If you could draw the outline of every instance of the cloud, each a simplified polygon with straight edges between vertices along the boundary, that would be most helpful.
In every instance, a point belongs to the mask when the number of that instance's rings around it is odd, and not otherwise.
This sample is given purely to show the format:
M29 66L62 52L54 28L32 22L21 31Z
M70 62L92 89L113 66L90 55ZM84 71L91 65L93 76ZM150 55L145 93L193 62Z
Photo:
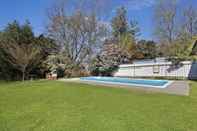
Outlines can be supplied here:
M154 6L154 5L156 1L154 0L126 0L122 2L122 6L123 5L129 10L141 10L141 9Z

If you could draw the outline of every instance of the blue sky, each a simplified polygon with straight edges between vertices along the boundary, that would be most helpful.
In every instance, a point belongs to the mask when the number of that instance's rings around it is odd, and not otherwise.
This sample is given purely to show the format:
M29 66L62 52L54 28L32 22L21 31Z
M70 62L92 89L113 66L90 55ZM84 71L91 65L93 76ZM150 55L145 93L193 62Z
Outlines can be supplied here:
M3 29L7 24L9 22L16 20L22 23L26 20L30 21L34 30L37 34L43 33L45 31L45 27L47 22L46 11L54 2L59 0L1 0L0 9L0 29ZM113 1L109 3L111 7L107 17L108 22L114 14L116 8L122 5L124 5L128 10L128 18L137 20L141 29L141 38L146 39L152 39L154 38L153 34L154 30L153 16L153 12L155 3L156 0L111 0ZM178 4L180 5L180 10L185 7L185 5L193 4L192 5L197 8L197 0L179 0ZM102 0L105 1L108 5L110 0Z

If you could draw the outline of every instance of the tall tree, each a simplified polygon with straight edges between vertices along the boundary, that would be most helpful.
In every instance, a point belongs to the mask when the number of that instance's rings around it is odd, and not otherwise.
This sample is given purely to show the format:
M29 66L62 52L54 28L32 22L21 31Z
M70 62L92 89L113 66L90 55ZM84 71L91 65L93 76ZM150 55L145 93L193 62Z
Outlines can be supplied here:
M136 45L137 37L139 36L139 32L140 30L136 21L132 20L131 20L129 24L127 16L127 12L125 8L126 7L121 7L117 9L116 15L112 18L112 22L111 23L112 27L113 39L117 42L112 42L115 44L117 44L118 42L119 47L122 52L122 54L130 59L133 58L133 59L135 58L136 50Z
M130 33L125 33L125 34L120 36L119 45L118 43L120 50L121 48L122 53L126 54L124 55L131 59L132 58L134 59L135 58L136 48L136 44L135 37Z
M159 54L157 48L157 44L153 41L140 40L137 44L137 50L142 54L144 59L152 59L156 58Z
M140 29L137 21L133 20L130 21L129 34L130 32L132 36L135 40L135 42L140 35Z
M116 39L117 36L118 38L123 34L128 32L128 26L127 15L126 17L127 12L125 8L126 7L121 7L117 9L116 15L112 20L111 24L113 29L113 35Z
M190 38L191 38L195 35L197 34L197 10L194 10L196 9L192 6L189 6L189 7L185 9L184 14L184 22L185 20L184 25L184 27L187 33L189 34Z
M12 40L10 40L10 44L7 40L6 42L8 43L2 45L4 49L5 54L9 56L9 58L6 58L6 61L13 66L13 67L22 72L22 79L24 82L26 74L28 74L32 69L35 66L40 62L41 57L40 53L40 49L38 47L34 47L31 45L25 44L27 45L20 45L16 43L14 45Z
M49 19L48 32L49 36L57 42L62 48L62 52L66 58L67 58L73 63L71 64L79 66L82 64L94 53L96 53L101 44L103 39L106 35L106 30L105 25L98 21L96 16L94 12L87 14L84 12L76 10L71 14L67 14L64 4L60 6L56 7L51 12L49 15Z
M25 78L25 74L27 73L27 68L31 66L36 64L39 59L40 48L33 47L34 39L33 33L29 24L30 23L27 23L21 26L16 22L16 21L12 23L8 25L8 26L2 34L2 36L0 40L0 46L2 50L1 50L4 55L4 61L8 62L14 68L22 72L22 80L26 79Z
M0 55L1 53L0 59L3 64L1 64L5 67L6 66L8 67L3 69L6 70L8 74L12 75L8 72L12 72L13 69L18 71L14 74L22 73L22 80L24 81L26 77L32 70L40 65L41 65L42 61L48 56L51 51L52 50L48 50L54 48L55 47L51 47L52 43L50 39L43 37L45 36L39 37L35 37L29 22L24 23L26 24L21 25L17 22L15 21L12 23L8 24L8 25L2 32L0 36Z
M176 0L158 0L156 5L155 12L156 28L156 34L159 38L160 40L165 41L169 43L173 43L172 42L175 38L175 32L176 30L175 23L177 12Z

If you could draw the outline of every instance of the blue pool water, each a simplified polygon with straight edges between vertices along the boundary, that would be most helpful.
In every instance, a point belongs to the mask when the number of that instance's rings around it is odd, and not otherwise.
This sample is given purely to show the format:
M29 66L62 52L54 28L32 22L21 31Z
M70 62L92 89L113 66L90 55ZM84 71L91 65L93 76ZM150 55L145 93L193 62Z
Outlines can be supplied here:
M104 83L113 84L131 85L138 86L149 87L164 88L168 85L169 85L170 81L166 80L158 80L142 79L135 79L127 78L111 77L83 77L81 78L80 79L80 80L85 81Z

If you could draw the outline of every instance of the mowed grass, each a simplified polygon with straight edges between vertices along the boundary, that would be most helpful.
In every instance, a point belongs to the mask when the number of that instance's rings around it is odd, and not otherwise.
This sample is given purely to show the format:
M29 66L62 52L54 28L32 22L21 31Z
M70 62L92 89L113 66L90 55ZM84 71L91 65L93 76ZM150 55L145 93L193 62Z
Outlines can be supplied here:
M197 82L191 82L191 96L180 96L146 92L134 90L121 89L87 85L83 84L59 82L57 81L36 81L34 82L24 82L26 83L14 82L9 83L3 82L0 83L0 131L197 131Z

